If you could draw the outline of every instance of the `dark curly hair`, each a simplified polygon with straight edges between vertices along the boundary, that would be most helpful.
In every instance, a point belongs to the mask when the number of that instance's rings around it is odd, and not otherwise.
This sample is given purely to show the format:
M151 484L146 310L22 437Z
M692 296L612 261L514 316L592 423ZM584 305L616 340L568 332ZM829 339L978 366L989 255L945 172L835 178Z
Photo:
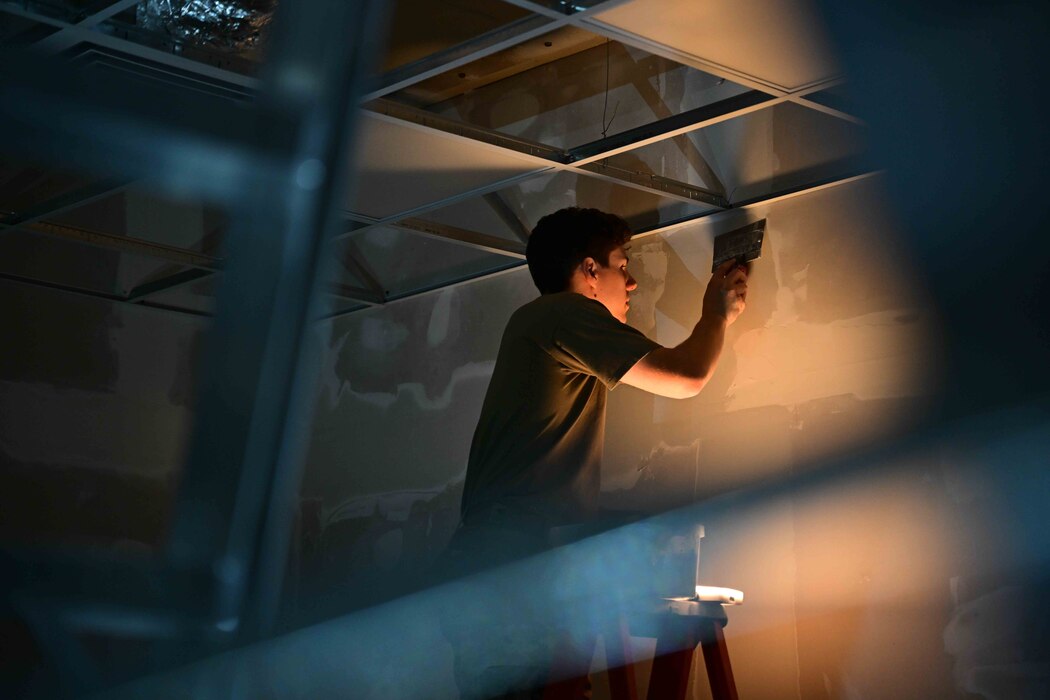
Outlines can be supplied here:
M618 216L591 208L568 207L542 217L530 235L526 249L527 264L534 282L541 294L562 292L567 289L574 269L587 257L591 257L603 265L607 265L610 253L616 248L624 245L630 240L632 233L627 223Z

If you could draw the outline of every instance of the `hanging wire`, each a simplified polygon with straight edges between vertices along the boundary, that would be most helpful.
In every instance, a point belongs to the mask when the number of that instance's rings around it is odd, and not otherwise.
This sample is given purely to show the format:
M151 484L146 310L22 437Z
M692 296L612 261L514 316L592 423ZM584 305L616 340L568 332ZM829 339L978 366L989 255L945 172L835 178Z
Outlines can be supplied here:
M618 100L614 106L613 113L606 123L606 116L608 109L608 103L610 87L610 41L608 38L605 43L606 51L606 61L605 90L602 120L602 139L607 138L607 133L615 118L619 103Z

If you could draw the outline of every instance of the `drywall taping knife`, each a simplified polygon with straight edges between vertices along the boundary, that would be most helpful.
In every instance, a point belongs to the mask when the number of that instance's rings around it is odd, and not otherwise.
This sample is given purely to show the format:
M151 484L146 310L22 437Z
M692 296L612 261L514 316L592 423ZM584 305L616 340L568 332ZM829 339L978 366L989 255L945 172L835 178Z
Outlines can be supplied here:
M760 257L766 224L767 220L763 219L748 225L717 236L714 240L714 250L712 272L724 263L731 259L736 259L740 265L746 266L752 261Z

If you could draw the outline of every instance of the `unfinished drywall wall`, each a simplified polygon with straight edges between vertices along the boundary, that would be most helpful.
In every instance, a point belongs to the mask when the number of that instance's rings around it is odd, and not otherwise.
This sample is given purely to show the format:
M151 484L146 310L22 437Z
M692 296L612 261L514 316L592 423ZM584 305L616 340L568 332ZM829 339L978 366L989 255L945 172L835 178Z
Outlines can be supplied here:
M624 386L610 396L603 497L607 506L655 512L814 467L820 458L858 449L905 429L922 412L937 378L936 325L916 278L898 249L877 180L864 180L633 243L631 266L639 282L629 321L666 345L679 341L695 320L709 268L712 234L764 216L770 225L763 259L755 266L749 310L731 330L719 373L700 396L686 401L662 400ZM703 581L742 588L748 602L732 611L727 633L741 694L753 697L817 697L950 696L954 691L953 663L969 657L966 609L1002 589L1003 581L984 582L989 539L981 524L999 517L959 475L958 456L936 454L918 459L905 477L861 483L817 496L784 497L766 506L705 523ZM305 618L376 601L426 582L427 566L442 549L455 526L467 452L505 320L514 309L537 295L525 270L520 270L344 317L317 329L327 339L289 590ZM4 534L64 541L71 535L100 546L148 546L162 540L172 475L178 472L190 419L194 357L204 323L4 283L6 306L23 311L8 348L28 362L44 341L37 328L88 366L106 369L90 387L27 372L5 377L0 391ZM138 279L130 267L116 266L111 283L127 286ZM81 319L92 314L110 319L85 335ZM695 697L706 697L704 674L694 673ZM437 640L434 658L448 660L449 650ZM902 670L891 677L881 672L889 663ZM639 639L638 650L651 654L651 642ZM124 203L130 222L136 207Z
M206 320L4 281L0 283L0 312L6 322L0 367L0 539L19 544L146 548L161 545L166 531L172 487L184 457L193 404L194 363ZM150 259L23 234L23 238L5 236L5 266L16 274L35 270L41 278L68 282L107 293L125 293L141 281L179 269ZM171 201L134 189L61 215L56 222L200 249L210 219L199 205Z
M628 321L665 345L678 343L696 321L710 268L712 235L758 218L768 219L764 256L754 267L747 313L730 329L719 371L700 396L682 401L663 399L623 386L610 395L602 495L606 506L654 513L819 466L820 459L849 453L906 430L921 416L939 377L936 320L900 244L877 179L867 179L633 242L631 269L639 282ZM352 315L333 323L303 490L311 539L304 555L303 590L367 604L425 580L427 566L452 534L469 444L505 321L513 310L536 295L525 269ZM701 570L706 583L742 588L748 603L730 612L729 643L742 697L886 697L898 690L942 697L954 694L950 660L939 640L950 619L949 579L959 573L958 540L948 526L957 507L947 493L944 461L934 455L894 482L861 483L818 499L786 496L766 507L708 523ZM703 670L694 673L695 697L706 697ZM907 618L911 639L902 645L893 639ZM893 680L878 671L892 662L903 670Z

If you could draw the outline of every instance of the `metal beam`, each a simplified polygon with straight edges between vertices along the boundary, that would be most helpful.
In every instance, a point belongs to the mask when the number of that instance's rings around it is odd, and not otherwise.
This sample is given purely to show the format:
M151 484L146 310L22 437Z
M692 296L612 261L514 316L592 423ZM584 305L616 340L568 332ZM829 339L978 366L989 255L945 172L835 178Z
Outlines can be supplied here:
M664 225L657 226L637 233L632 236L632 241L651 236L669 232L703 219L718 220L752 208L764 207L801 196L861 181L879 175L879 170L835 177L786 189L770 195L749 199L734 205L730 210L712 211L689 217Z
M531 178L550 173L554 171L554 166L545 166L536 169L473 188L378 220L373 220L363 226L356 226L345 231L337 236L337 240L343 240L355 232L376 227L388 226L402 219L414 217L483 195L501 190ZM354 223L363 223L361 220Z
M646 145L749 113L763 107L774 98L763 92L754 90L713 103L696 108L598 140L569 149L570 162L578 165L609 157L628 150L633 150Z
M427 236L469 246L476 249L518 259L524 259L525 255L524 245L503 238L460 228L454 226L436 223L414 218L410 218L394 222L391 226Z
M9 228L32 223L76 209L91 203L111 196L121 192L130 184L126 179L103 179L91 183L85 186L63 193L43 202L37 204L21 212L10 213L0 219L0 225Z
M80 41L81 32L92 28L125 10L138 4L142 0L115 0L112 4L78 21L74 24L63 28L34 44L35 47L53 52L62 51Z
M402 292L388 298L388 303L418 297L430 293L457 286L484 278L489 278L521 268L527 264L523 260L509 262L495 269L478 274L469 274L444 282L438 282Z
M725 197L711 191L672 179L653 174L632 171L607 164L604 160L593 162L580 166L580 169L597 178L605 181L658 195L662 197L695 205L700 204L722 208L728 207L729 203Z
M150 303L137 304L127 300L122 296L65 284L57 283L0 272L0 279L22 285L45 289L83 298L112 303L124 304L161 311L176 313L184 317L206 318L210 315L203 312L166 305L161 305Z
M133 288L127 295L125 300L132 303L142 303L149 297L185 286L210 276L214 273L206 269L189 269L155 280L141 284Z
M868 126L864 120L849 113L804 97L793 96L790 101L799 105L862 126Z
M158 306L154 303L146 304L149 298L199 281L214 276L214 272L198 269L189 269L138 286L131 290L126 297L117 300L145 306ZM363 289L349 285L337 284L330 284L326 291L334 297L357 302L370 306L383 304L385 300L381 292L371 289ZM210 314L202 314L210 317Z
M502 0L510 4L525 9L539 15L567 21L572 20L578 21L595 14L606 11L629 0L605 0L588 7L579 6L569 0L563 0L559 2L560 8L554 8L542 3L526 0Z
M197 252L131 237L100 232L69 226L40 221L14 225L7 224L0 221L0 228L69 241L103 249L148 256L181 265L187 265L206 270L219 270L223 264L220 259Z
M371 289L365 289L343 284L333 283L328 285L327 289L328 293L341 299L359 302L368 306L374 306L383 305L386 301L382 293Z

